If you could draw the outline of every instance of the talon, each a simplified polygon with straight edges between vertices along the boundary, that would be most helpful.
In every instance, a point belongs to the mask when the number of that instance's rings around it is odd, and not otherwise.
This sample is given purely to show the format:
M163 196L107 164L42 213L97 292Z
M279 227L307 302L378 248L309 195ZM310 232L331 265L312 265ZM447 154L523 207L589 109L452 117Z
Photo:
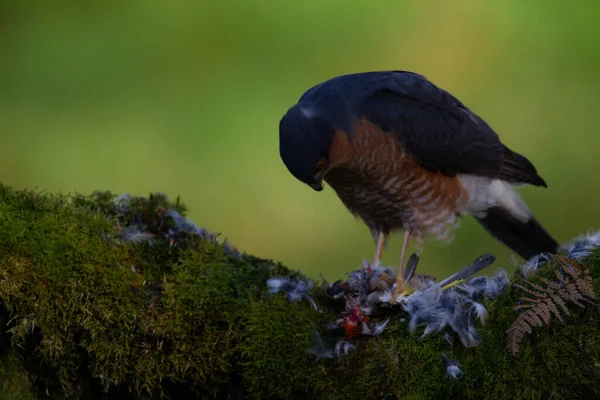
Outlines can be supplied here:
M401 274L398 274L397 279L397 283L395 289L393 293L391 302L392 304L396 303L397 298L403 291L404 293L405 287L404 280Z

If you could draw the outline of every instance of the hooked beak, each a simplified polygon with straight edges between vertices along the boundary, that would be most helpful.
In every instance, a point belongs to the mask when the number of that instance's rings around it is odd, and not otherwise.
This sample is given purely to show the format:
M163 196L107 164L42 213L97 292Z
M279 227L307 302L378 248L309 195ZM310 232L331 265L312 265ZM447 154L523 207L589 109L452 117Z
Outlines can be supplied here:
M319 178L310 185L315 191L322 191L323 189L323 182L322 178Z

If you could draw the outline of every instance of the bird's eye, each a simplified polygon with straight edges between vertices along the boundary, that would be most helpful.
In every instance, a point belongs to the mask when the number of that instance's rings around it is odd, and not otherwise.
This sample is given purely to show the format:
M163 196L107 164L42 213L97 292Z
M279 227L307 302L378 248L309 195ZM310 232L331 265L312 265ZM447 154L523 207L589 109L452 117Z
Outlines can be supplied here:
M318 171L324 169L327 164L327 160L325 158L321 158L317 163L316 167Z

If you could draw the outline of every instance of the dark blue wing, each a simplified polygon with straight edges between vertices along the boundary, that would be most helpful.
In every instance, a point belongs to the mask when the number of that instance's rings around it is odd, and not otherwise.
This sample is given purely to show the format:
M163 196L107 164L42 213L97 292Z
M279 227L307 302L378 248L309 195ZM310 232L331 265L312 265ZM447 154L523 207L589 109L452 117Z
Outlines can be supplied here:
M538 175L533 165L524 157L512 151L502 144L498 136L491 127L454 97L447 92L439 88L420 75L407 72L382 72L377 81L372 81L370 87L358 101L357 114L366 118L377 125L384 131L398 138L407 151L416 157L423 167L449 175L470 174L544 186L544 182Z

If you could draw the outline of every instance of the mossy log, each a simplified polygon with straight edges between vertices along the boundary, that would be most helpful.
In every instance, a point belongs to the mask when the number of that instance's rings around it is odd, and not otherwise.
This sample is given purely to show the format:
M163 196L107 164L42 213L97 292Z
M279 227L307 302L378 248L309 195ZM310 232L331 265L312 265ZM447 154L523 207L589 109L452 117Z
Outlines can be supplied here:
M508 352L506 331L517 315L513 308L523 293L511 285L502 295L485 303L489 316L479 331L482 341L477 347L450 346L439 333L426 336L408 333L405 316L395 313L381 335L356 339L356 348L340 357L318 360L309 352L315 331L323 331L341 312L319 284L310 292L321 312L306 301L291 302L282 294L268 295L266 281L275 276L297 277L302 275L273 261L240 254L226 242L184 220L185 205L158 194L143 198L117 197L108 192L67 196L15 190L0 184L0 399L99 399L103 398L242 399L541 399L600 399L600 316L597 305L573 310L563 323L554 320L549 326L537 328L523 340L516 358ZM596 293L600 293L600 252L582 260L592 274ZM458 361L463 374L456 379L448 378L443 353ZM538 272L548 274L556 266L551 261Z

